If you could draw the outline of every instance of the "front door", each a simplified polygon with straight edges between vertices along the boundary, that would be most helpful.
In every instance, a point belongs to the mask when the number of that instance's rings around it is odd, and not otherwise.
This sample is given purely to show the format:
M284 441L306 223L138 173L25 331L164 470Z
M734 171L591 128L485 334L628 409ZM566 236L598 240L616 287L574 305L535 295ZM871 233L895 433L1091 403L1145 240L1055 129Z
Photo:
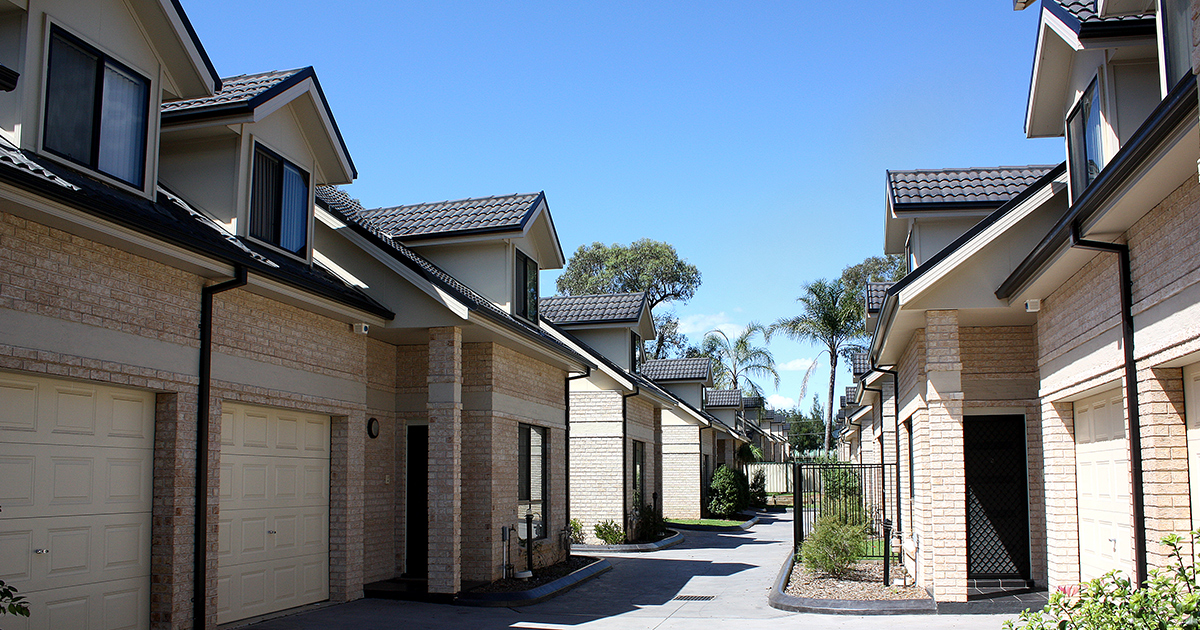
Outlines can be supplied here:
M404 578L423 578L427 576L428 554L428 426L423 426L408 426L406 460L407 464L406 521L406 553Z
M1025 439L1025 418L1020 415L998 415L994 416L966 416L963 425L967 513L967 579L994 578L1030 579L1028 508Z

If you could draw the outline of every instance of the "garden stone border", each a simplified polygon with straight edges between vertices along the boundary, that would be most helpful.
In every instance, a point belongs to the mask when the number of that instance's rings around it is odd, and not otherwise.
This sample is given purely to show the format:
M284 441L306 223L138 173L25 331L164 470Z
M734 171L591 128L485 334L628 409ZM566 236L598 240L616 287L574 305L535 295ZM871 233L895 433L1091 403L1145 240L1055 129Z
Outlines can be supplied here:
M768 600L769 605L774 608L791 612L826 614L857 615L896 615L919 614L938 614L937 604L932 599L912 600L847 600L802 598L786 594L786 588L791 576L794 562L794 555L789 551L778 574Z
M651 543L608 545L571 544L571 553L609 553L632 552L646 552L664 549L680 544L684 539L683 534L673 529L666 530L674 533L670 537Z
M530 605L542 602L557 596L612 569L612 565L606 560L600 559L563 577L529 590L523 591L488 593L480 593L464 592L457 595L454 602L457 605L487 607L509 607Z

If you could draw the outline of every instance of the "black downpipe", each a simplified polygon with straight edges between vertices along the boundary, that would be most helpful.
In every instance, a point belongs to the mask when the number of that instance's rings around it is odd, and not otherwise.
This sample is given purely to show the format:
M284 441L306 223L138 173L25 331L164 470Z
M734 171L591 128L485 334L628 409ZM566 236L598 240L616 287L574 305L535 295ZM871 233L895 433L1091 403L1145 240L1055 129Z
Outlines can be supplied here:
M1140 418L1135 355L1134 350L1134 332L1130 254L1128 245L1087 240L1080 237L1078 224L1071 223L1071 247L1118 254L1122 328L1124 351L1124 369L1128 398L1126 402L1130 437L1130 457L1133 522L1135 549L1135 580L1137 584L1145 584L1147 577L1147 550L1145 529L1142 457L1140 443Z
M206 543L208 496L208 474L211 374L211 353L213 295L247 285L247 267L236 265L234 279L202 288L202 304L200 328L200 343L196 459L196 491L193 586L193 630L203 630L206 626L206 617L207 547Z
M622 513L623 521L627 534L629 531L630 522L626 512L629 510L629 489L628 466L629 455L626 448L628 417L628 399L639 395L640 391L640 387L635 384L633 393L622 395L622 418L621 445L620 447L622 455Z
M585 366L585 371L575 376L566 376L564 380L565 425L564 442L565 467L564 488L566 499L566 506L564 511L566 524L570 529L571 513L570 508L571 504L570 495L570 428L571 424L570 417L570 381L589 377L591 372L590 366ZM568 543L568 553L570 548Z

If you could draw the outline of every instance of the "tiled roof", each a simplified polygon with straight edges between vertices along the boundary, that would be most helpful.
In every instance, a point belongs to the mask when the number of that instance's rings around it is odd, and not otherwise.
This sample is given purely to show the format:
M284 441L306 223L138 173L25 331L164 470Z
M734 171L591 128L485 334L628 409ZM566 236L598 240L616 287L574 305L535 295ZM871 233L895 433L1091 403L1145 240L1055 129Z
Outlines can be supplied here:
M429 281L457 295L471 307L522 332L573 356L578 356L574 351L540 328L499 308L487 298L467 286L416 252L376 229L362 218L363 209L360 203L338 188L331 186L316 186L316 200L336 216L378 240L380 245L392 251L398 259L419 272Z
M887 172L889 194L894 208L917 204L944 204L967 205L979 207L998 207L1018 194L1052 169L1054 165L1035 165L1031 166L929 170L891 170Z
M869 354L865 352L851 354L850 360L853 376L860 376L867 373L870 369L870 363Z
M305 291L390 319L395 315L363 292L322 269L274 252L230 233L211 218L160 186L152 200L103 183L74 170L23 151L0 138L0 179L83 212L175 246L229 263L243 265L250 271Z
M711 376L711 359L704 357L694 358L666 359L649 360L643 363L640 370L643 375L652 380L659 381L671 381L692 380L707 381Z
M895 282L868 282L866 292L866 307L868 313L874 313L879 311L882 307L886 296L886 292Z
M743 396L742 403L743 408L758 408L763 406L763 398L759 396Z
M540 313L545 319L560 325L609 322L635 322L639 319L647 297L644 292L544 297L539 300Z
M742 393L738 390L726 390L708 389L706 396L706 407L740 407L742 398Z
M365 210L361 216L379 230L401 240L446 236L469 233L521 230L545 196L543 192L481 198L475 198Z
M1120 16L1104 17L1099 16L1096 11L1096 4L1095 0L1056 0L1058 4L1064 8L1082 23L1097 22L1112 22L1138 20L1153 16L1153 14L1125 15Z
M294 70L276 71L231 77L222 79L222 88L212 96L202 98L164 102L161 107L162 113L197 110L224 108L228 106L247 103L299 73L305 69L292 69Z

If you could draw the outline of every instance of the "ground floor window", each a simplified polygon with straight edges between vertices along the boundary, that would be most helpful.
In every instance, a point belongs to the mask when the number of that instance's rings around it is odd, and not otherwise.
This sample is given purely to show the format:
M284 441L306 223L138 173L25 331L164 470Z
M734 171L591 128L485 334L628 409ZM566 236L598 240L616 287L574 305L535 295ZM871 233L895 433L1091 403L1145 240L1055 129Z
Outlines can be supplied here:
M519 424L519 446L518 512L519 522L518 531L520 540L529 539L531 532L533 539L542 539L546 537L548 520L548 440L547 429L525 424ZM527 526L527 515L532 515L532 533Z
M643 442L634 440L632 444L633 482L633 489L636 494L641 493L641 501L645 503L645 445Z

